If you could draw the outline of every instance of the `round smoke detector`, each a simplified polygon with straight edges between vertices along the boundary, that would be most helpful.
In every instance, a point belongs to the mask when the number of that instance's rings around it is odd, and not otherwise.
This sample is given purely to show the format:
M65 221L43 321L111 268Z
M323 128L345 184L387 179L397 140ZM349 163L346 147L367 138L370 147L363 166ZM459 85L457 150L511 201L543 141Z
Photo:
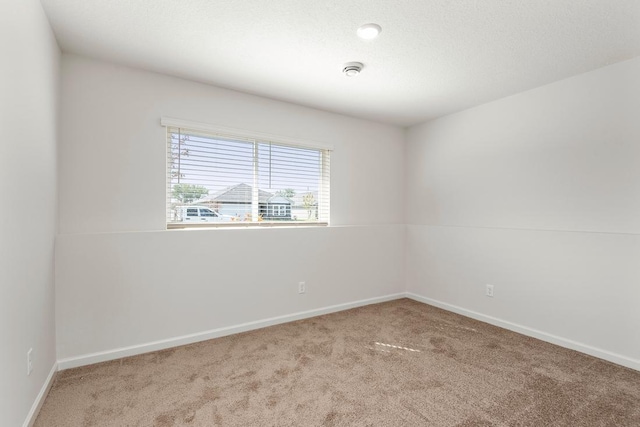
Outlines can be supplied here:
M344 65L343 72L347 77L353 77L358 75L361 71L363 67L363 64L359 62L349 62Z

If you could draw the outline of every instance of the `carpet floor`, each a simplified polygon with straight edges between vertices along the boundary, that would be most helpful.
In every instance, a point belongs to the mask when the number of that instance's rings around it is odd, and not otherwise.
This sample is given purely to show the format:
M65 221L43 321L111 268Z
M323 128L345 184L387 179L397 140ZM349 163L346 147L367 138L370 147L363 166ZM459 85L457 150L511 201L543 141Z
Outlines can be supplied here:
M640 372L633 370L410 300L401 299L119 360L59 372L34 426L160 426L456 426L460 427L481 426L640 426Z

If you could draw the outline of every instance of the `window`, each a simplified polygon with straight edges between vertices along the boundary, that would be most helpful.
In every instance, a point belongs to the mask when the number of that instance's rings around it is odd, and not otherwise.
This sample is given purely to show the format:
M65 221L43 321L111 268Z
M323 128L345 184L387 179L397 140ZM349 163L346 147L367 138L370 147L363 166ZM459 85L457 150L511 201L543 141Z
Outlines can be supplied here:
M167 194L166 215L168 228L185 227L194 224L221 226L226 225L329 224L329 189L330 149L318 148L308 144L264 138L257 135L242 135L238 131L220 132L215 129L207 129L206 125L194 127L172 125L169 119L163 119L163 123L167 128ZM201 216L216 217L214 222L185 223L186 217L198 215L197 207Z
M215 213L209 209L200 209L200 215L203 216L211 217L215 217L217 216L216 213Z

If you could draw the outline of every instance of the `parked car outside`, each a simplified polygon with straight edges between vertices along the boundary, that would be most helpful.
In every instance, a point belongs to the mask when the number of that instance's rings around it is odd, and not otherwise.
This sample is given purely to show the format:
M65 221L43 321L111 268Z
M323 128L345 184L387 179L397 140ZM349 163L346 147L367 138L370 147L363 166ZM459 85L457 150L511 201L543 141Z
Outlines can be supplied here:
M206 206L176 206L176 221L181 222L193 222L191 223L200 222L198 223L207 222L231 222L233 217L228 215L223 215Z

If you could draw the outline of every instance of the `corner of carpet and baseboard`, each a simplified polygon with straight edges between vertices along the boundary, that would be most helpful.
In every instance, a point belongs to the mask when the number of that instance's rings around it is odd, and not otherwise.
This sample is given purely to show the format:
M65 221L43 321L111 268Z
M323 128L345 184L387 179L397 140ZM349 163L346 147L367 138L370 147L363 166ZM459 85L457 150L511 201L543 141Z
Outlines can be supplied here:
M323 307L316 309L279 316L200 332L141 344L81 355L57 360L59 371L118 359L194 343L280 324L332 313L373 304L395 300L408 297L406 292L391 294Z
M406 292L406 297L416 301L420 302L477 320L527 336L601 359L619 365L638 371L640 371L640 360L635 359L572 340L501 319L480 313L410 292Z
M23 424L23 427L32 427L34 424L37 418L41 408L55 380L58 370L58 363L55 361L49 373L28 414Z

